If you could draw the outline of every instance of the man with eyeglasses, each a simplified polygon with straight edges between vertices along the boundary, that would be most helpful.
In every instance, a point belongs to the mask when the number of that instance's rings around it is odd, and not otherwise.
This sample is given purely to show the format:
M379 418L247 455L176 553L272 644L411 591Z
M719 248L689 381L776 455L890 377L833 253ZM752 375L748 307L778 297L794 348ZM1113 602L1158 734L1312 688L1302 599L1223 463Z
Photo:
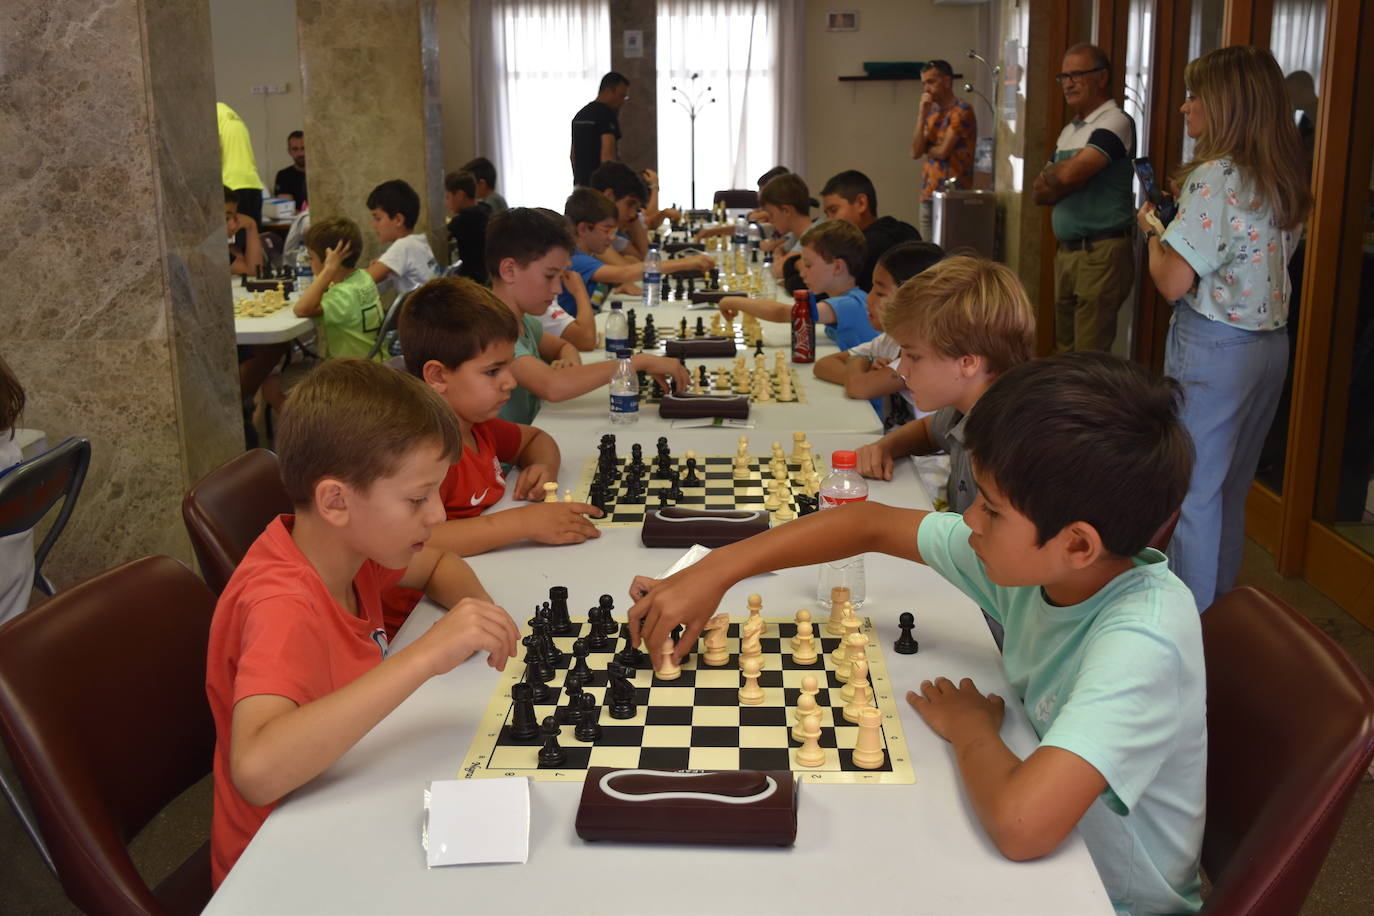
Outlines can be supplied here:
M1134 220L1132 178L1136 128L1112 97L1110 61L1099 47L1079 43L1065 53L1062 72L1056 76L1072 116L1059 135L1053 157L1033 183L1033 197L1037 204L1053 206L1052 223L1058 246L1055 261L1055 322L1056 350L1110 350L1115 339L1118 310L1134 285L1134 258L1130 233Z
M918 119L912 135L911 155L914 160L925 156L919 225L922 240L933 240L932 195L946 179L953 179L958 187L972 188L977 130L975 113L969 104L955 97L952 90L953 72L951 65L945 60L930 60L923 66L921 74L924 91L921 98Z

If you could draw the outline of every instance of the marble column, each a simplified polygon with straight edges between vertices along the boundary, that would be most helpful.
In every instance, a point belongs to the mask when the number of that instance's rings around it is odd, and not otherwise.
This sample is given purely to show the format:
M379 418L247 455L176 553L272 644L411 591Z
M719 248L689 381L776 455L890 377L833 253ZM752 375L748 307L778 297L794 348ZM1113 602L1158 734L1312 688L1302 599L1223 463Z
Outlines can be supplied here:
M620 145L620 159L637 171L646 168L657 168L657 134L656 4L645 0L609 0L612 69L631 80L630 98L621 110L619 117L623 135ZM638 30L643 32L642 57L626 58L624 54L624 34L625 30ZM668 203L660 201L662 207Z
M386 180L401 178L421 195L422 209L415 231L426 232L441 263L446 261L447 246L444 225L442 143L439 104L437 18L435 0L297 0L298 39L306 133L311 139L311 209L318 217L343 215L359 223L364 239L363 264L375 259L383 249L371 229L366 199L372 188Z
M29 401L22 425L44 429L54 445L70 435L90 438L94 458L76 510L43 571L60 587L141 555L166 554L194 564L178 507L187 486L243 448L222 202L207 0L13 0L0 7L0 175L0 211L6 214L0 234L0 351L27 390Z

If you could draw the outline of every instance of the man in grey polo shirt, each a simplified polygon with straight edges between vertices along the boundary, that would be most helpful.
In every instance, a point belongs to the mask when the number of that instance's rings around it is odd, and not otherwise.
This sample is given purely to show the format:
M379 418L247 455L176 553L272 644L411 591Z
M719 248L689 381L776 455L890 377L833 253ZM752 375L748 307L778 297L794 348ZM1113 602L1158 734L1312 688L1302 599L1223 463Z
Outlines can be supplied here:
M1067 50L1058 79L1072 118L1059 135L1053 159L1033 182L1034 202L1053 206L1052 223L1058 246L1055 262L1056 350L1110 350L1116 334L1117 312L1134 284L1134 256L1130 234L1134 210L1132 183L1135 131L1133 122L1112 99L1110 63L1102 49L1083 43Z

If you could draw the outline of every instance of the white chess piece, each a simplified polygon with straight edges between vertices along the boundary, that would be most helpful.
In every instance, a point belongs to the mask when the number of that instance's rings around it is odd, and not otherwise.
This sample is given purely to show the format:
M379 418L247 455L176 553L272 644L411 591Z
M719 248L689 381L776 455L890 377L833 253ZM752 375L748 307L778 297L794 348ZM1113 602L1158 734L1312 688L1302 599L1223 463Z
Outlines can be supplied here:
M745 622L746 631L762 635L765 628L762 612L762 598L758 593L748 595L747 604L748 617Z
M820 710L815 698L811 695L801 694L794 709L794 726L792 730L792 737L799 742L804 741L804 726L805 718L812 715L819 715Z
M840 691L841 699L847 704L853 700L855 688L855 683L853 675L853 670L861 659L867 666L866 650L857 653L851 652L849 656L850 676L848 680L844 681Z
M820 729L820 715L813 715L806 718L804 723L803 746L796 751L796 762L805 767L814 767L821 766L825 761L826 757L825 752L819 745Z
M795 431L792 433L793 443L793 450L791 455L792 461L799 461L803 458L802 444L806 439L806 433L802 431Z
M557 492L558 486L557 482L546 482L543 486L545 493L544 502L549 503L558 502L558 497Z
M572 498L570 489L565 489L564 491L563 502L567 503L572 502Z
M658 666L654 675L660 680L674 680L680 677L681 669L672 659L672 655L675 649L675 643L670 635L665 640L661 647Z
M882 713L874 707L867 707L859 713L859 730L855 748L852 755L852 760L855 765L865 769L875 769L883 765L884 759L880 730Z
M799 644L800 627L802 623L806 623L810 624L812 619L810 611L804 608L798 610L795 615L795 620L799 634L794 636L791 641L791 646L794 651L798 648Z
M746 705L760 705L764 702L765 696L764 690L758 685L761 663L757 658L745 658L742 662L742 670L745 684L738 691L739 703Z
M780 498L779 507L775 514L775 518L779 521L785 521L795 519L797 515L791 504L790 499Z
M862 710L868 707L871 697L871 688L867 679L868 667L866 660L861 658L854 661L850 680L846 687L853 687L853 696L843 710L843 715L846 720L855 723L859 721Z
M804 695L817 696L819 692L819 686L816 676L808 674L803 677L801 683L800 693Z
M793 659L797 664L806 665L814 664L818 657L814 647L814 638L812 624L807 620L798 625L797 647L793 653Z
M842 658L836 660L832 654L832 659L836 661L835 677L843 683L848 681L851 675L852 667L856 652L863 653L869 641L867 636L856 631L852 631L847 634L836 651L837 654L843 652Z
M741 640L740 655L742 663L747 660L757 660L761 659L762 654L759 636L755 633L743 634Z
M715 616L708 621L706 627L706 635L704 640L705 652L702 657L704 663L714 667L718 667L726 664L729 658L726 631L730 621L729 615L721 614Z
M829 619L825 625L825 634L832 636L843 636L843 607L850 597L850 590L846 587L838 586L832 588L830 597L831 605L831 610Z

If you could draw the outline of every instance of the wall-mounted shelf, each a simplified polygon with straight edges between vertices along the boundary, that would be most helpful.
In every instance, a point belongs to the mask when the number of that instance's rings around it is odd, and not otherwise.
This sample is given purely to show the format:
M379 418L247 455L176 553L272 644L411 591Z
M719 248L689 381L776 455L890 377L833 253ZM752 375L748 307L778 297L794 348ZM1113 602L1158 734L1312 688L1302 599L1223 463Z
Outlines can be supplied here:
M920 81L920 76L877 76L864 74L862 75L843 75L838 77L838 81L864 82L867 81ZM962 79L964 74L955 73L953 79Z

